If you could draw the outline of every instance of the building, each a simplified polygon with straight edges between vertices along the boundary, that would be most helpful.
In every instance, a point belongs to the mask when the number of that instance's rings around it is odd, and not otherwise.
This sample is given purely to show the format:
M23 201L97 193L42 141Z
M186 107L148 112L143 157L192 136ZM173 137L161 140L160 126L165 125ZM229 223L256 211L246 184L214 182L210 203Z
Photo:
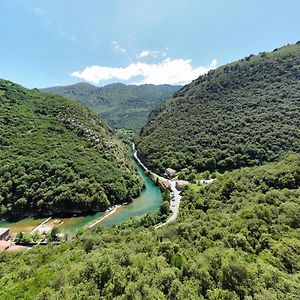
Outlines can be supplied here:
M185 180L176 180L176 186L175 184L176 189L180 191L180 189L181 191L183 187L189 184L189 182Z
M19 245L15 245L17 244L11 242L11 241L0 240L0 252L8 251L12 252L12 251L16 252L17 251L21 251L29 248L24 246Z
M171 185L168 180L161 180L160 183L161 188L164 190L170 190L171 189Z
M9 236L10 230L9 228L0 228L0 240L7 240Z
M209 184L214 183L212 182L216 179L211 179L207 178L209 179L205 179L197 180L196 183L199 184Z
M10 241L0 240L0 252L7 251L9 248L11 244L11 243Z
M171 168L167 168L165 171L165 173L168 177L172 178L176 176L176 170L175 170Z

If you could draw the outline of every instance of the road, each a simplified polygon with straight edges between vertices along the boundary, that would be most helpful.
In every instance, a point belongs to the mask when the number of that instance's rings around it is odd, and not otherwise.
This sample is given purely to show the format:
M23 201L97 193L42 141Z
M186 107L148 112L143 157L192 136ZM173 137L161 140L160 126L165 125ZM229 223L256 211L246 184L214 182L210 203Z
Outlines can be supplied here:
M159 178L159 180L168 182L168 185L169 183L171 189L170 196L173 194L174 195L174 199L172 202L172 196L171 198L170 205L170 209L172 213L172 217L171 215L164 223L160 224L155 227L156 229L168 224L176 219L178 215L180 203L180 201L182 197L179 190L177 190L176 185L176 180L170 180L161 176L158 175L147 168L138 157L136 149L134 143L132 145L133 153L134 157L139 164L140 164L145 171L150 173L150 175L155 178L153 179Z
M170 209L172 213L172 215L163 223L156 226L155 225L155 229L157 229L168 224L169 223L176 220L177 216L178 216L180 203L182 197L180 194L180 190L179 192L176 188L176 181L169 180L171 187L171 200ZM173 200L172 198L172 193L174 196Z

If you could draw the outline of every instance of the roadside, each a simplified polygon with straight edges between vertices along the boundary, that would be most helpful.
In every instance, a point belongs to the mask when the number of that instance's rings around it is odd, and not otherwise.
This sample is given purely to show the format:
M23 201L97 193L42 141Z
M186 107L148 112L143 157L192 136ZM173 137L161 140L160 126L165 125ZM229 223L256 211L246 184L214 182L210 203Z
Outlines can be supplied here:
M134 142L132 145L133 153L134 157L144 170L149 173L154 180L155 182L158 178L158 180L163 183L164 186L169 188L171 190L170 193L170 211L172 212L172 216L171 216L163 223L156 226L154 227L157 229L173 221L177 218L179 211L180 201L182 197L180 194L180 192L176 187L176 180L171 180L163 177L149 170L142 162L138 157Z

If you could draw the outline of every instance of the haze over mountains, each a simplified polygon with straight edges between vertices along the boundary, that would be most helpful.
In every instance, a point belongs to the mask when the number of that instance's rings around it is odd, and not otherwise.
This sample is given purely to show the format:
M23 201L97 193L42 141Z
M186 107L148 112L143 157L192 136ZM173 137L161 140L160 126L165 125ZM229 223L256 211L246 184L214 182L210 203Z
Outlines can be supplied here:
M146 124L150 112L156 107L167 100L172 98L173 95L181 86L163 85L154 85L150 84L140 85L127 85L119 83L110 84L103 87L97 87L87 83L79 83L74 85L53 87L42 89L42 91L58 95L64 96L68 98L75 99L91 109L99 115L101 119L105 120L110 127L114 129L124 128L138 133L142 127Z

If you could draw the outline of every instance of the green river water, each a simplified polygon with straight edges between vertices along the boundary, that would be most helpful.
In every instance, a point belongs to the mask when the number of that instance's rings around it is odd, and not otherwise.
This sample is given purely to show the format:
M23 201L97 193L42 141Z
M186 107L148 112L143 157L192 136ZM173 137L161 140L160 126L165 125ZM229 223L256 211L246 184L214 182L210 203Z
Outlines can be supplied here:
M100 223L101 224L107 227L111 227L131 218L143 216L144 214L158 210L162 199L162 195L160 190L146 174L143 170L133 158L130 159L136 168L139 174L145 183L145 187L140 196L131 203L125 206L120 207L115 213L109 216ZM103 212L99 212L92 215L67 218L61 218L52 220L51 222L58 222L59 226L58 227L62 233L68 233L73 234L80 230L84 229L89 225L101 218L104 214ZM31 219L33 218L27 218L16 222L0 222L0 227L9 227L12 233L21 232L19 231L29 232L34 228L45 220L45 218Z

